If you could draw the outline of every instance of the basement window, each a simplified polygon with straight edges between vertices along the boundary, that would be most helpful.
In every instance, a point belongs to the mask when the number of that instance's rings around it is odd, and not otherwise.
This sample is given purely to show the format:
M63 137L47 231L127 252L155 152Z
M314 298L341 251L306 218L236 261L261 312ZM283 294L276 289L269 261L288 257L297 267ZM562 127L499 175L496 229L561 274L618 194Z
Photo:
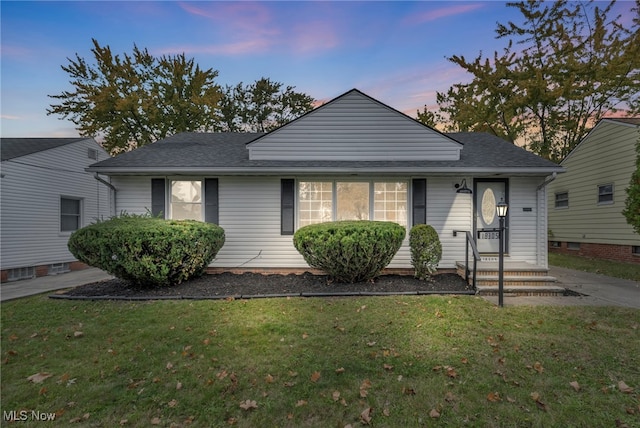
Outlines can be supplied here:
M578 242L567 242L567 249L572 250L580 250L580 243Z

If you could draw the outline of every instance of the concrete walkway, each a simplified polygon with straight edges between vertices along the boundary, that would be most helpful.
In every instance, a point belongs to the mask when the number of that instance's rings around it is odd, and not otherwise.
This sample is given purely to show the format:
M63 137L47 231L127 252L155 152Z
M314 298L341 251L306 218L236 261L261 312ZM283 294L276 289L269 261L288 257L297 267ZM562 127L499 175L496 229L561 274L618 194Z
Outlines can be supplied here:
M557 279L557 285L574 292L582 294L578 296L504 296L504 306L526 305L577 306L619 306L640 309L640 282L615 278L607 276L551 266L548 274ZM485 296L485 299L498 305L498 296Z
M114 278L111 275L97 268L90 268L56 275L45 276L32 279L3 283L0 286L0 301L5 301L14 299L73 287L99 281Z
M557 278L559 285L582 295L579 296L534 296L530 297L505 295L504 300L505 306L525 305L610 306L620 306L640 309L640 283L633 281L614 278L602 275L588 273L557 267L551 267L549 274ZM0 284L0 302L37 294L45 293L112 278L112 276L98 269L91 268L83 270L63 274ZM485 296L487 300L497 304L498 296Z

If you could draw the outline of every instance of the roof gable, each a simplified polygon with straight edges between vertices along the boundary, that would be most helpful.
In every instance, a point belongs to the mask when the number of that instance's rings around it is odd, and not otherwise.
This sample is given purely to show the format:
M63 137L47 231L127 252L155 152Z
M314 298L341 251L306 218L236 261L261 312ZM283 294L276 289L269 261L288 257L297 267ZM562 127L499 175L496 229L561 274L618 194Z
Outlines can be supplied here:
M79 141L85 140L87 138L0 138L0 146L1 160L3 161L59 147Z
M462 145L449 137L370 97L354 89L248 144L249 160L273 160L384 161L425 160L434 161L459 160Z

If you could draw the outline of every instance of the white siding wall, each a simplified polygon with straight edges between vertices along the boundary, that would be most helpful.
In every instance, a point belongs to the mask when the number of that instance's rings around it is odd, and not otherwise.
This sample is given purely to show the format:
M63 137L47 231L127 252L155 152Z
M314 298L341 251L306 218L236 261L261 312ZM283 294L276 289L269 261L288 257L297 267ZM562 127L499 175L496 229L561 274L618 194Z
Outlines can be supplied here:
M538 226L540 220L538 215L545 215L543 207L539 207L538 198L537 186L544 180L539 177L510 178L509 219L509 256L511 260L522 261L526 261L532 263L538 263L538 254L542 239L546 244L546 229L539 231ZM524 209L532 208L530 211Z
M1 216L0 263L3 270L8 269L74 261L66 246L70 232L60 232L60 197L64 196L82 199L82 225L87 225L101 218L107 218L112 214L111 196L108 187L94 179L93 174L85 172L84 168L97 161L88 157L88 148L98 149L100 161L109 157L93 140L85 140L48 150L2 162L2 172L3 176L0 180Z
M113 176L112 183L116 189L116 213L119 215L123 213L132 214L146 214L151 212L151 178L134 176L125 177Z
M248 145L250 160L355 160L362 161L379 160L383 161L396 160L458 160L462 146L447 137L420 124L392 109L374 101L357 92L352 92L312 112L253 143Z
M211 266L256 268L271 267L306 267L306 263L294 247L290 235L280 236L280 177L219 177L220 225L225 229L226 243ZM543 181L542 177L510 178L509 239L509 259L546 265L546 208L539 200L545 198L544 191L538 192L536 187ZM438 233L443 246L443 255L439 268L453 268L456 261L463 261L465 257L465 234L460 232L455 238L452 231L472 231L473 201L472 195L455 193L454 183L460 181L445 177L427 177L427 223L433 226ZM113 177L113 183L117 188L118 212L125 211L129 213L144 214L151 205L150 177ZM411 268L408 233L403 245L389 267L395 268ZM325 177L329 179L339 179L339 177ZM412 178L402 177L408 181Z
M438 268L455 268L455 261L465 261L466 236L463 232L454 237L453 230L464 231L472 231L472 218L473 204L472 195L456 193L454 185L457 181L450 178L436 177L427 179L427 224L431 225L438 232L443 249L442 258ZM406 251L409 255L406 263L410 268L410 254L407 241Z

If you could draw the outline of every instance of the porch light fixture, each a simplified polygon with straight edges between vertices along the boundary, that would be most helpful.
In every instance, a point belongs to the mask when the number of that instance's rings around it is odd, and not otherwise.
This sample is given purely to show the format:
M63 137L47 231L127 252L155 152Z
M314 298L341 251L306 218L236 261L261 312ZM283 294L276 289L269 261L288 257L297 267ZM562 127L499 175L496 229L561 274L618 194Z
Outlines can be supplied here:
M504 248L505 226L505 221L508 211L508 206L502 198L496 206L496 213L499 218L499 266L498 268L499 274L498 286L499 300L498 304L500 308L504 306Z
M455 184L456 192L457 193L467 194L471 194L473 193L471 189L468 188L466 183L466 179L462 179L461 183L459 184Z

